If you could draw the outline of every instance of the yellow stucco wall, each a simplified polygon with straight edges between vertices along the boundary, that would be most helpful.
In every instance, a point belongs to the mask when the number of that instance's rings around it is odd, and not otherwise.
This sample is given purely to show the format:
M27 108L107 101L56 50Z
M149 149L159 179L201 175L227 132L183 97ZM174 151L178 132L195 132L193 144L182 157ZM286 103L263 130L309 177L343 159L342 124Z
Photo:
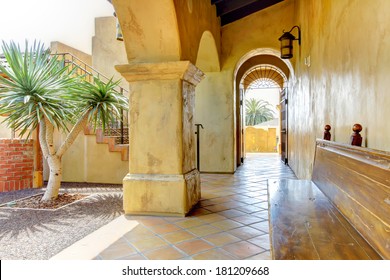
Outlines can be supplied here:
M264 152L268 153L273 152L277 152L276 132L276 128L267 128L245 127L245 151L248 153L253 153Z
M83 182L96 183L121 184L124 176L128 173L128 161L121 161L121 154L116 152L110 152L107 144L96 144L96 135L85 135L81 132L73 144L64 155L62 159L63 175L63 182ZM65 140L65 135L61 135L56 132L55 137L56 148ZM48 167L46 163L44 163L44 180L48 180Z
M11 129L7 127L6 123L3 123L3 122L5 118L0 116L0 138L11 138L12 134L12 130Z
M119 20L125 44L127 58L129 63L149 62L176 61L180 60L181 51L180 44L180 39L178 35L178 30L175 7L172 0L146 0L142 1L134 0L113 0L112 2Z
M197 58L199 43L205 31L209 31L212 35L216 43L217 52L220 53L221 44L220 43L220 25L219 20L216 16L216 9L214 5L210 5L210 1L200 0L195 1L193 0L174 0L181 46L181 60L188 60L195 64Z
M110 78L114 77L114 80L122 79L121 80L120 86L127 90L128 90L128 84L114 68L115 65L123 64L127 62L126 50L123 41L118 41L116 38L116 19L113 15L112 17L100 17L95 19L95 35L92 39L92 67L96 69L101 73L107 77Z
M195 123L199 123L203 125L204 129L200 129L200 170L204 172L213 172L230 173L234 172L233 156L234 142L232 135L234 134L233 127L234 117L233 112L233 97L231 91L231 85L226 82L232 74L230 71L224 71L220 72L206 72L204 80L196 87L195 102Z
M113 4L119 19L124 39L127 56L129 63L175 61L188 60L195 64L198 51L199 43L203 34L206 30L212 33L217 43L217 48L219 53L220 47L220 29L219 20L216 16L215 6L210 5L210 1L206 0L199 0L195 1L185 0L161 0L157 1L153 0L112 0Z
M295 68L297 79L290 84L289 140L290 148L290 165L300 178L310 178L315 147L314 142L316 137L322 137L324 124L332 125L332 140L343 143L347 143L352 132L351 128L354 123L359 123L363 125L363 145L371 148L390 151L390 129L389 120L390 96L388 92L390 81L387 76L390 70L390 18L387 12L390 8L390 1L385 0L365 1L354 1L340 0L336 1L320 0L297 0L295 5L296 23L301 26L302 34L302 45L300 49L295 46L296 66ZM305 64L305 59L310 58L310 66Z
M92 59L91 55L74 48L70 46L57 41L53 41L55 42L51 42L50 49L52 53L70 53L72 54L84 62L89 65L92 65Z
M283 29L290 29L293 24L293 18L294 0L286 0L268 8L241 19L237 21L222 27L222 57L221 59L223 68L232 68L234 69L239 59L249 52L259 48L269 48L279 51L280 43L278 39L281 35Z

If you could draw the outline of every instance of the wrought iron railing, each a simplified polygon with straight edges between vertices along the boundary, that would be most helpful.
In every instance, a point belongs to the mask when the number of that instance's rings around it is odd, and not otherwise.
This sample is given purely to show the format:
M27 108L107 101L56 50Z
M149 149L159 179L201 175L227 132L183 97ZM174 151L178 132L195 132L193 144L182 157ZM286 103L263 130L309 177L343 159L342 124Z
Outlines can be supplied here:
M103 82L108 82L110 79L77 57L70 53L58 53L54 54L64 61L65 65L68 65L70 71L75 71L75 73L84 77L88 82L93 82L94 76ZM110 123L108 127L106 127L105 131L105 135L112 136L116 137L116 142L119 144L129 144L128 127L128 114L127 110L122 110L120 119L117 119ZM118 86L114 89L120 94L128 96L128 91L120 86Z

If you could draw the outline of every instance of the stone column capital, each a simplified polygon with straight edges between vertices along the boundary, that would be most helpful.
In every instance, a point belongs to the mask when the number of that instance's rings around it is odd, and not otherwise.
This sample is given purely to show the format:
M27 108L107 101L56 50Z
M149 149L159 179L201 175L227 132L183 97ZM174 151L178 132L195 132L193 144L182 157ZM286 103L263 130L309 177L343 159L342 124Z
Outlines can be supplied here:
M120 65L115 66L116 69L129 83L134 82L156 80L171 80L180 79L188 82L196 86L205 76L203 72L189 61L177 61L173 62L145 63L130 64Z

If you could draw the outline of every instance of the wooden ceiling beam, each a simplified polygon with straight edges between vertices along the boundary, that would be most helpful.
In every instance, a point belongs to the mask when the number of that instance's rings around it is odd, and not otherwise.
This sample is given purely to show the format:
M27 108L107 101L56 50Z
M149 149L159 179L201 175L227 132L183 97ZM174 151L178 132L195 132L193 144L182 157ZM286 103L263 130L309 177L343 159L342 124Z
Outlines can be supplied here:
M252 2L252 3L232 11L223 15L221 15L221 26L222 26L240 19L258 11L262 10L273 5L283 1L284 0L260 0L262 1L258 1ZM239 0L233 0L236 1L241 1ZM218 6L217 4L217 8L218 10Z
M229 13L254 3L254 2L258 2L258 0L226 0L224 1L220 1L220 2L217 6L217 16L222 16Z

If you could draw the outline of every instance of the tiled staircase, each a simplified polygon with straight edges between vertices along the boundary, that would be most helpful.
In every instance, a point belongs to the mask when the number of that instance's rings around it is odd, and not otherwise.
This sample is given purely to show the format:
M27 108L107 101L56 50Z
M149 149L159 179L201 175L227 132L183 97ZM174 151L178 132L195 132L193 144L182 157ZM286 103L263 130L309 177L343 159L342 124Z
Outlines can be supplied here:
M84 128L84 134L87 135L96 135L96 143L101 144L108 144L108 148L110 152L117 152L121 153L121 157L122 161L128 161L129 159L129 144L118 144L118 136L116 136L106 135L101 128L95 130L90 126L88 126Z

